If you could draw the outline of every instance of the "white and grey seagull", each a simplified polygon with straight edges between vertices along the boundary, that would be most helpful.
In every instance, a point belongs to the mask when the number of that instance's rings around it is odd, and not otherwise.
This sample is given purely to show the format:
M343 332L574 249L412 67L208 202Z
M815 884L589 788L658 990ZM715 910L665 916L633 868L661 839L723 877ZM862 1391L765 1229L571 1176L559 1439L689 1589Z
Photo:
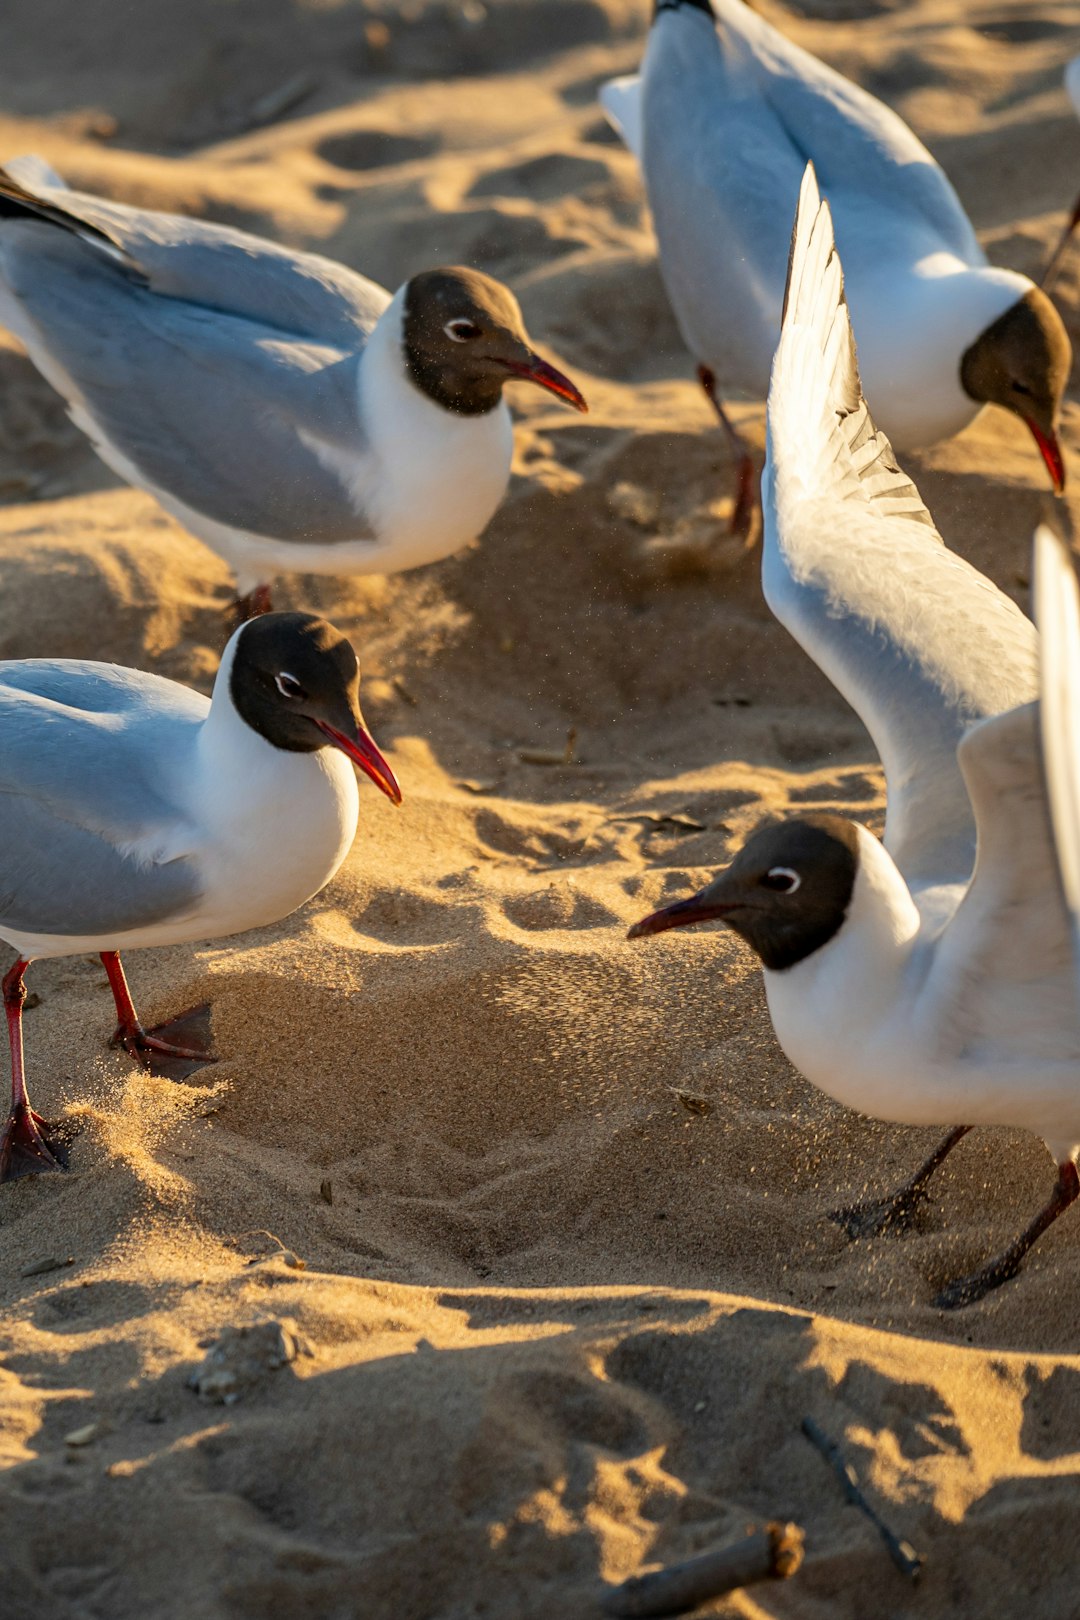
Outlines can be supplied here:
M657 237L661 272L685 341L740 457L741 492L734 523L744 527L752 507L752 460L722 411L716 387L734 381L765 396L785 287L790 229L805 165L812 161L835 220L864 382L880 426L899 449L926 445L960 432L987 402L1002 406L1028 424L1056 490L1064 486L1065 467L1057 435L1057 414L1072 360L1064 325L1049 298L1027 276L990 266L952 185L928 151L896 113L784 37L739 0L657 0L641 76L614 80L600 91L605 111L640 159Z
M22 1029L25 972L32 959L100 952L119 1015L114 1041L153 1071L179 1077L215 1059L207 1043L209 1008L197 1008L158 1030L145 1031L132 1004L119 955L123 949L209 939L267 925L291 912L324 887L344 859L355 834L359 805L354 763L397 805L402 797L394 775L363 725L356 654L347 639L325 621L307 614L271 613L241 625L225 648L211 700L156 675L97 662L36 660L0 663L0 936L19 953L2 984L12 1057L12 1106L0 1143L0 1181L63 1166L63 1142L30 1106L24 1075Z
M152 494L168 512L225 559L236 573L239 619L270 607L269 581L279 573L393 573L447 557L480 533L504 496L510 470L514 434L503 386L518 378L538 384L581 411L588 408L577 386L533 351L516 299L504 285L477 270L451 266L415 274L394 294L331 259L292 250L228 227L128 206L71 190L38 158L23 158L0 170L0 321L18 337L104 461L126 481Z
M884 764L888 800L884 845L856 823L823 813L772 823L754 833L729 867L698 894L648 916L630 931L635 937L710 919L725 921L758 953L775 1032L790 1060L822 1091L862 1113L914 1125L953 1123L941 1146L893 1199L838 1213L852 1232L880 1230L910 1214L932 1171L972 1125L1020 1126L1043 1137L1059 1169L1050 1201L1003 1253L938 1295L940 1306L966 1305L1015 1274L1034 1240L1080 1193L1076 1162L1080 1141L1080 628L1077 583L1066 551L1048 528L1036 536L1038 631L994 585L946 547L864 401L830 217L808 168L801 188L783 325L769 393L762 580L770 607L865 721Z

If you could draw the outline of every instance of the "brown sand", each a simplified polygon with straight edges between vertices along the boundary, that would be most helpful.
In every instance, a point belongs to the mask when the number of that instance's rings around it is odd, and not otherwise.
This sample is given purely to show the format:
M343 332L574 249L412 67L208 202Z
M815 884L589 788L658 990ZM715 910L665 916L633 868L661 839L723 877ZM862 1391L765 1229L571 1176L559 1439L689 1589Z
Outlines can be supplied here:
M282 600L319 606L354 635L367 671L367 714L405 786L401 812L365 788L361 834L341 875L304 911L260 935L131 957L133 989L148 1020L210 995L222 1063L187 1086L149 1080L104 1045L112 1011L99 964L82 958L35 967L26 1036L37 1105L82 1116L71 1176L25 1180L0 1195L0 1612L6 1620L466 1620L594 1616L597 1585L741 1534L748 1521L790 1516L808 1529L808 1560L797 1580L714 1604L718 1615L798 1617L1074 1617L1080 1457L1079 1216L1061 1221L1014 1284L959 1316L932 1309L934 1286L1004 1243L1048 1194L1052 1170L1042 1145L1013 1131L978 1131L948 1161L916 1235L849 1246L825 1216L842 1199L899 1180L934 1137L848 1115L807 1087L778 1052L751 957L721 931L629 945L627 922L703 880L766 811L825 804L881 825L882 782L864 731L763 607L754 559L723 541L728 464L664 304L633 162L604 130L594 86L640 57L645 0L507 0L366 10L352 3L8 0L3 17L1 152L40 150L77 182L129 200L203 213L338 255L391 285L431 262L467 259L513 282L536 338L587 387L593 413L584 421L523 388L515 486L481 544L437 568L383 582L290 582ZM226 570L139 494L116 487L13 344L0 352L0 654L113 657L208 687L220 648ZM806 0L798 14L765 7L796 38L891 101L947 164L995 260L1032 271L1080 181L1080 136L1060 84L1080 23L1072 0ZM949 542L1025 603L1029 538L1045 480L1023 430L989 414L957 441L908 460ZM314 1350L224 1407L201 1402L185 1381L223 1327L290 1323ZM806 1413L842 1441L882 1511L929 1559L914 1593L798 1430ZM282 123L251 130L252 108L303 74L308 95ZM519 749L559 749L576 729L574 765L523 764ZM1058 285L1076 340L1080 255ZM761 442L760 401L736 409ZM26 1278L24 1268L50 1256L72 1265Z

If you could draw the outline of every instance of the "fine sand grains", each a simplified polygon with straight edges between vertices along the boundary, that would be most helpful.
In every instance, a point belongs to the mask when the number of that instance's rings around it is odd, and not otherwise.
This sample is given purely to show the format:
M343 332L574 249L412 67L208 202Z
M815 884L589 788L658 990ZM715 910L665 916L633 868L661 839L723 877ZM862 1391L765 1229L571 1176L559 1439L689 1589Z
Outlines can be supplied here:
M376 7L279 0L73 7L65 0L8 0L0 65L0 151L39 150L76 183L145 204L188 210L329 252L393 286L422 266L464 259L511 281L538 342L589 394L586 419L523 387L512 493L479 545L435 568L388 580L285 582L280 601L321 609L354 637L365 673L364 710L405 788L400 812L365 786L357 846L331 887L281 926L231 941L130 956L138 1006L153 1022L209 995L221 1063L183 1086L150 1079L105 1045L112 1009L100 964L82 957L33 968L25 1038L37 1106L79 1119L71 1173L0 1189L0 1612L6 1620L590 1620L599 1584L740 1536L750 1521L795 1518L807 1528L807 1563L795 1580L714 1604L714 1614L838 1620L1072 1616L1080 1464L1079 1220L1068 1216L1043 1239L1020 1279L956 1317L931 1309L934 1287L1002 1245L1045 1199L1053 1170L1041 1144L1006 1130L973 1132L939 1174L918 1232L848 1246L827 1211L909 1172L934 1136L850 1116L806 1086L778 1052L751 957L718 929L631 945L628 923L705 880L764 814L827 806L881 828L882 780L863 729L764 608L755 557L726 539L730 467L663 298L634 164L601 121L596 83L640 59L646 0L493 0ZM13 343L0 358L0 656L85 655L138 664L209 689L221 646L226 570L141 495L117 487ZM762 3L770 19L896 106L946 163L995 262L1035 270L1080 182L1080 133L1060 84L1080 23L1072 0ZM988 414L957 441L906 459L947 540L1026 606L1029 543L1045 477L1024 429ZM928 1558L920 1589L907 1585L799 1430L806 1414L841 1441L882 1514ZM187 1382L217 1342L310 1348L246 1359L235 1403L200 1397ZM1056 288L1076 341L1080 253ZM733 406L760 445L761 401ZM288 118L261 128L259 110L293 98ZM1077 410L1066 406L1063 440L1075 455Z

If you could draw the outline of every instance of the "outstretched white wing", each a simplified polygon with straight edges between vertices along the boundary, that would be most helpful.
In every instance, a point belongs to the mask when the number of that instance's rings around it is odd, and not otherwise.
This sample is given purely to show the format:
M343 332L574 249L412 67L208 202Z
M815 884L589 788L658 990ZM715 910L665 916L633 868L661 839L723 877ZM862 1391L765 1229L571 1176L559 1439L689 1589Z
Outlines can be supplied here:
M1040 637L1040 739L1048 802L1063 896L1068 909L1078 965L1080 961L1080 598L1074 566L1062 539L1046 525L1040 525L1035 534L1035 608Z
M910 885L967 880L975 859L975 822L955 753L960 739L974 722L1032 700L1038 691L1036 632L1020 610L981 574L945 548L915 487L898 466L888 440L874 428L862 391L828 205L820 202L812 166L803 179L793 239L784 314L769 394L767 459L763 477L764 537L763 585L772 610L862 717L883 760L888 796L885 845Z

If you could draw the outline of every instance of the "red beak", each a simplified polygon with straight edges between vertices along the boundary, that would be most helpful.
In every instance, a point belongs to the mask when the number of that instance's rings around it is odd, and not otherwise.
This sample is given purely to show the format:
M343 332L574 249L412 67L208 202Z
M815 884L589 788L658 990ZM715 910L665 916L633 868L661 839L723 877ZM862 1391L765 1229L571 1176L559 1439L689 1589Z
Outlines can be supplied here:
M707 890L656 911L632 925L626 937L632 939L698 923L725 919L731 911L739 909L736 904L713 901L707 897Z
M358 721L356 738L352 739L325 722L316 719L315 723L331 742L349 757L387 796L396 806L402 802L401 790L391 769L362 723Z
M1043 432L1030 417L1023 417L1034 438L1049 472L1055 493L1062 494L1065 488L1066 480L1065 466L1060 445L1056 434L1052 432L1048 435Z
M588 407L583 395L567 377L535 354L531 353L526 361L514 361L506 360L502 362L513 375L533 382L565 400L576 409L584 413L588 413Z

